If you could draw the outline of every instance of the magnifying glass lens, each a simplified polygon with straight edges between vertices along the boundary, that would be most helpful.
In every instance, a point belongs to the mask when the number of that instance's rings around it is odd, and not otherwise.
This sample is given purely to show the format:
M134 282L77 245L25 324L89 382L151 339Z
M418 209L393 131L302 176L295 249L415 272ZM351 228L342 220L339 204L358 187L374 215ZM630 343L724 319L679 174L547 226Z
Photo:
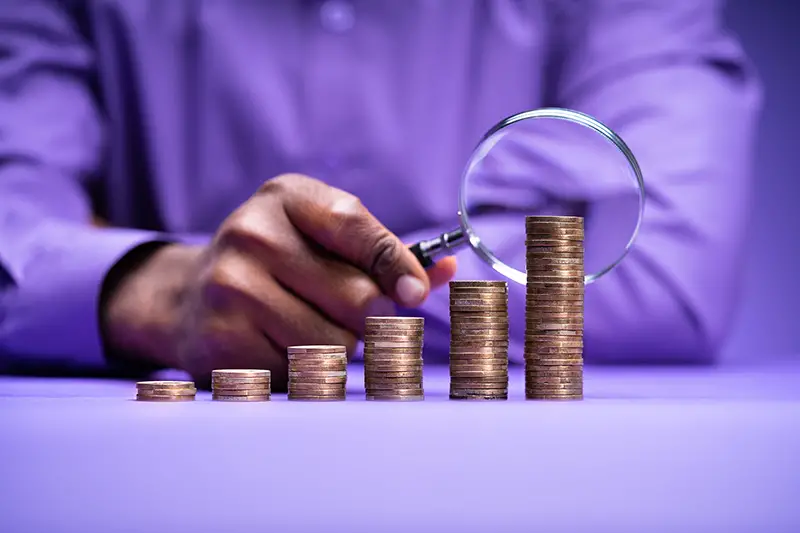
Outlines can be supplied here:
M525 284L525 215L564 215L585 217L585 282L590 283L614 267L626 254L637 234L644 206L644 185L638 164L625 143L611 130L591 117L571 110L541 109L510 117L488 132L472 155L463 174L459 200L461 226L473 250L497 273L521 284Z

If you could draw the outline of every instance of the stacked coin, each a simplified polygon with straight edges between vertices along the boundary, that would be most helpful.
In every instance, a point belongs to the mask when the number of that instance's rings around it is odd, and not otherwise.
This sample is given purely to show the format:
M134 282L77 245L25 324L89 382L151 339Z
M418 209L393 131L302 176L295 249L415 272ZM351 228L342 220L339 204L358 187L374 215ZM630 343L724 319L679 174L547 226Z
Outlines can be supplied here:
M424 329L424 319L420 317L367 317L365 325L364 350L366 400L424 400L422 380L423 361L422 356Z
M548 216L526 216L526 258L527 274L525 358L526 368L526 399L583 399L583 310L584 288L584 227L582 217Z
M346 370L347 362L346 347L338 345L307 345L288 347L289 373L288 400L331 401L346 400Z
M212 399L218 401L244 401L253 402L270 400L271 394L271 373L267 370L243 369L220 369L212 371Z
M506 281L450 281L450 399L491 399L504 400L508 398L508 289Z
M194 401L197 390L194 383L190 381L145 381L136 383L137 389L136 401L159 401L164 402L187 401Z

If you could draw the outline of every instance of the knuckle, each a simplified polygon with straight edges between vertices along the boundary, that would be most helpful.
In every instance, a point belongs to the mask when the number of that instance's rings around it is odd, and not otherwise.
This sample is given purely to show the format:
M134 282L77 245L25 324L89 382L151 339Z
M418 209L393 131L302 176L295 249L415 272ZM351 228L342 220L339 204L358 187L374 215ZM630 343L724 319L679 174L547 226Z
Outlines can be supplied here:
M228 248L250 252L257 251L271 253L279 251L279 243L263 224L260 224L256 217L250 216L243 210L234 214L225 222L218 232L216 241L217 247Z
M228 304L237 297L246 294L246 288L242 283L239 276L236 275L234 270L229 267L228 261L222 261L218 260L208 268L201 282L201 290L202 300L205 305L213 309L226 308Z
M284 191L288 189L305 186L304 185L313 179L301 174L291 173L284 173L264 181L257 191L260 193L275 193Z
M402 250L394 236L388 232L379 236L373 243L369 251L371 255L368 263L370 266L369 272L376 278L381 278L397 270L402 258Z
M360 223L366 213L366 209L361 200L356 196L341 190L332 201L329 207L328 215L330 231L335 235L339 235L356 226Z
M286 185L286 181L291 181L290 175L283 174L266 180L262 183L258 190L259 193L273 193L281 191Z

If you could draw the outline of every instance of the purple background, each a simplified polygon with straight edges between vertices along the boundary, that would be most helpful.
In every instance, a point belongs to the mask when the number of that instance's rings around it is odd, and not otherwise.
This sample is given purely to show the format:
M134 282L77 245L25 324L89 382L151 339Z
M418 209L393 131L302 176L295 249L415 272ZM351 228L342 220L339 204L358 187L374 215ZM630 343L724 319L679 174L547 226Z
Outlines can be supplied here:
M743 280L742 304L724 352L724 360L782 354L800 354L800 331L797 308L800 297L800 283L797 279L800 274L800 211L797 206L797 199L800 194L800 147L797 142L800 123L800 42L796 32L800 24L800 3L790 0L731 0L728 6L729 25L739 36L762 78L765 95L755 174L754 206L751 216L751 245L748 252Z

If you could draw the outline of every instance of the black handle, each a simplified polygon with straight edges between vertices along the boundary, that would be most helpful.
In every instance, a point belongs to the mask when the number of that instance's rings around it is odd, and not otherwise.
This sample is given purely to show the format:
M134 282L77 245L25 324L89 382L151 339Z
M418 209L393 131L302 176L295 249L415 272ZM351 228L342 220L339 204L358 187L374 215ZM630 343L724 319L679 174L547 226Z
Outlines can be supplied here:
M427 269L434 265L435 263L427 254L422 247L422 243L425 241L421 241L409 247L410 250L415 256L423 267Z

